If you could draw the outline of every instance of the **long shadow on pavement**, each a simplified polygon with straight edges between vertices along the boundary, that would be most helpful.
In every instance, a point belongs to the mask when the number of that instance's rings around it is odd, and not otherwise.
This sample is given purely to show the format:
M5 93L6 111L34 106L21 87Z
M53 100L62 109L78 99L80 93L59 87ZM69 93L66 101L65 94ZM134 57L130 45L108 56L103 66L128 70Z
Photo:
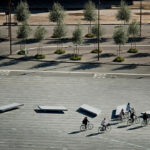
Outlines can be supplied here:
M84 131L77 130L79 131L74 131L67 134L77 134L82 132Z
M130 64L128 65L123 65L120 67L113 69L112 68L113 71L118 70L127 70L136 69L138 65L134 64Z
M120 126L116 127L118 128L125 128L129 126L127 125L122 125Z
M100 134L103 134L103 132L100 133L96 132L98 133L94 133L86 135L86 137L96 136Z
M143 126L139 125L141 126L132 127L134 128L130 128L127 130L133 130L143 128Z
M86 70L95 68L100 67L102 66L99 64L93 64L87 63L85 64L81 64L77 67L72 69L73 71L76 70Z

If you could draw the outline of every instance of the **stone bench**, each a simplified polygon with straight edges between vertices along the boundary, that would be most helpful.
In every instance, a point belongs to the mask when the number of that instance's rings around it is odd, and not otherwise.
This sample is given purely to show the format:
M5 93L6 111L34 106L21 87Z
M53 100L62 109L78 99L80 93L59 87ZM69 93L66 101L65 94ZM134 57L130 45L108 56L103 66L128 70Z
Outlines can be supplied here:
M86 104L84 104L80 106L79 109L82 110L87 111L85 112L91 113L96 116L100 114L101 112L102 111L98 109L93 107Z
M39 104L38 108L42 111L67 111L67 109L63 106L40 106Z
M4 105L5 106L0 106L0 112L3 112L15 109L19 107L19 106L23 106L25 104L13 103L12 104Z

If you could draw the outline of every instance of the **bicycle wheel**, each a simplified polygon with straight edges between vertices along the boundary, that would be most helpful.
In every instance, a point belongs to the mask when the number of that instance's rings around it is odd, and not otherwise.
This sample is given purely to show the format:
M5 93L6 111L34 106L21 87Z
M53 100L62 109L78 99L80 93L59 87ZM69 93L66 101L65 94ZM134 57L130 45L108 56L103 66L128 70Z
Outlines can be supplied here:
M94 125L92 124L88 124L88 128L89 130L93 129Z
M107 132L111 131L111 126L109 125L107 126L106 127L106 131L109 131Z
M85 125L81 125L80 127L80 131L82 131L86 130Z
M127 124L128 126L132 124L132 120L130 119L128 119Z
M142 119L141 126L143 126L143 127L147 125L145 121L143 120Z
M104 132L104 130L102 126L98 127L98 133Z
M140 123L140 118L136 117L135 119L135 123L138 124Z

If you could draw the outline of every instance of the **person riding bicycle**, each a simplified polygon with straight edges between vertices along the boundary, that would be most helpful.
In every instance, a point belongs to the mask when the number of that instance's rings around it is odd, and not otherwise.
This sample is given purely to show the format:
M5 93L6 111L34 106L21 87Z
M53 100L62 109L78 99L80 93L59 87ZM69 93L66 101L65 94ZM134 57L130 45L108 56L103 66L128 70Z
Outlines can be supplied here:
M87 117L85 117L82 122L83 125L85 125L85 130L87 127L87 123L89 122Z
M106 130L106 126L107 126L106 122L106 118L104 118L101 122L101 126L102 126L104 130Z
M120 116L121 120L122 120L125 114L124 111L124 109L121 109Z
M147 125L148 120L147 122L148 116L146 112L143 114L143 120Z
M128 113L132 111L131 110L130 103L128 103L126 109L126 110Z
M132 122L133 123L135 119L135 114L133 110L130 115L130 118Z

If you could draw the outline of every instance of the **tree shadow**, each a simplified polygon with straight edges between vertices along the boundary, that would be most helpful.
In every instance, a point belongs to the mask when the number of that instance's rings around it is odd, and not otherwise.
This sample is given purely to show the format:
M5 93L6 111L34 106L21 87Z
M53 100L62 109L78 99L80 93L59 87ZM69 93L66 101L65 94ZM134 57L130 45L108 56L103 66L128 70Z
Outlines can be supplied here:
M62 111L55 111L47 110L43 110L35 109L34 111L37 113L43 113L56 114L64 114L64 112Z
M73 55L71 54L64 54L60 56L56 59L67 59L71 57Z
M133 39L130 37L129 36L127 43L130 43L134 41L135 42L140 42L146 39L145 37L137 37Z
M86 44L92 44L93 43L97 44L97 38L88 38L90 39L85 39L84 42ZM101 38L100 41L101 43L106 42L110 39L106 38Z
M103 58L112 57L117 56L115 54L111 53L103 53L99 56Z
M132 58L133 58L140 57L138 58L143 57L150 57L150 53L136 53L138 54L134 54L127 57Z
M9 60L8 62L4 62L0 64L0 67L4 67L18 64L20 61L21 60L17 60L13 59L14 60Z
M46 62L41 62L41 63L34 66L29 69L34 69L37 68L35 69L40 68L44 68L58 65L59 63L60 62L53 61L50 61Z
M13 43L14 45L17 44L15 45L20 44L31 44L39 42L35 39L27 39L26 41L22 40L18 40L18 41Z
M128 65L124 65L120 67L113 69L112 68L113 71L118 70L127 70L136 69L138 65L134 64L130 64Z
M99 64L92 64L88 63L90 64L87 63L85 64L81 64L77 67L72 69L73 71L76 70L86 70L96 68L102 66Z
M139 129L144 127L140 125L141 126L132 127L134 128L130 128L127 130L134 130Z
M0 38L0 42L10 41L9 40L9 39L4 38Z

